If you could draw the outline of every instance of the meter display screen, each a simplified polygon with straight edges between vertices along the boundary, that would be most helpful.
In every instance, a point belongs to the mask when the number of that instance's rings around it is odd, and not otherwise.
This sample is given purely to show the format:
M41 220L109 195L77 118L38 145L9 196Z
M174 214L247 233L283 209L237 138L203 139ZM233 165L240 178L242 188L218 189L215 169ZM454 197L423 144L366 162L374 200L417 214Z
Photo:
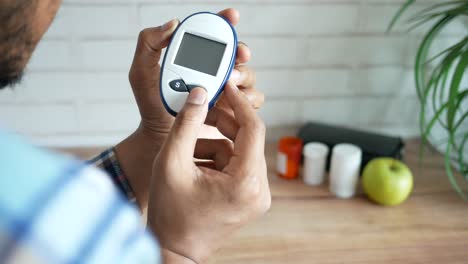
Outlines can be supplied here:
M183 37L175 58L174 64L211 75L216 76L218 70L226 47L226 44L205 38L186 32Z

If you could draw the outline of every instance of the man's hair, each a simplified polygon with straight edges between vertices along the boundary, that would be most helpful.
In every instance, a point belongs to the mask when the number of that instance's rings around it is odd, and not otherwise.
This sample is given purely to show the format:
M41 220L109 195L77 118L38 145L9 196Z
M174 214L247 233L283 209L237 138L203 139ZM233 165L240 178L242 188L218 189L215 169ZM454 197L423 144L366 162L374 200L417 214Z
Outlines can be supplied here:
M28 58L34 47L31 25L36 4L36 0L0 0L0 89L7 86L11 86L20 81L24 69L25 59Z

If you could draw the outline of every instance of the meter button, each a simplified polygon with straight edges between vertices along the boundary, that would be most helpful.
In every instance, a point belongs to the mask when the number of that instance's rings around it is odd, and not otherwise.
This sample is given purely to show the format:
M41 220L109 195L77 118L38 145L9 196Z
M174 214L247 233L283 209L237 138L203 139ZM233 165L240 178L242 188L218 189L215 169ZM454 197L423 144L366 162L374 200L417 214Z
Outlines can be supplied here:
M169 81L169 86L174 90L180 92L188 92L188 91L187 87L182 79L176 79L178 80L174 80L170 82Z
M199 85L188 84L187 87L189 92L192 92L190 91L197 87L202 87Z

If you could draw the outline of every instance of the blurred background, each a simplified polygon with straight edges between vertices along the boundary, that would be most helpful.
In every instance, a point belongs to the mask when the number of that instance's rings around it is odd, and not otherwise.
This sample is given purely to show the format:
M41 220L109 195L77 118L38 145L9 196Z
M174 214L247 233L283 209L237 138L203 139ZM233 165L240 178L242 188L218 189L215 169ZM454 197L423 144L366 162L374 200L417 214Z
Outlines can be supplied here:
M418 135L418 101L413 83L412 64L421 34L426 28L407 34L401 26L388 35L384 32L392 17L403 1L392 0L283 0L233 1L187 0L183 1L143 0L65 0L52 26L38 47L20 86L0 92L0 123L25 135L38 144L49 146L98 146L115 144L134 130L139 123L139 115L127 78L139 31L145 27L157 26L172 18L182 19L192 13L205 10L214 12L229 7L236 7L241 12L241 21L237 28L239 38L251 48L253 57L250 64L257 72L258 88L266 94L266 102L260 112L266 123L268 140L275 140L284 134L293 134L300 125L308 121L319 121L388 134L409 137ZM453 23L436 44L445 47L467 32L464 24ZM432 1L418 1L422 7Z

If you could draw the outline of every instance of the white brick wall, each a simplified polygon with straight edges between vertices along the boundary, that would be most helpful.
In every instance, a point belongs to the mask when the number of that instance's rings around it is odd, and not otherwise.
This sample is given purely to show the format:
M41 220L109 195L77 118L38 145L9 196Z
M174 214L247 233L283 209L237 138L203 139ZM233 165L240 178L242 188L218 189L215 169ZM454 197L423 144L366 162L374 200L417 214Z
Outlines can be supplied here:
M159 25L174 17L181 19L193 12L204 10L215 11L228 7L235 7L241 11L241 22L237 28L240 39L247 43L253 52L252 65L258 72L258 87L267 95L267 101L260 113L270 128L268 136L271 140L279 137L283 127L296 127L305 122L313 120L345 125L390 134L409 136L417 134L417 116L418 104L413 85L411 66L420 31L408 35L400 25L391 35L385 35L385 29L391 17L403 0L261 0L254 1L210 0L65 0L54 23L37 49L28 68L24 81L13 90L0 91L0 122L30 137L41 144L52 145L101 145L114 144L131 132L139 124L138 112L127 78L139 30L146 27ZM467 28L461 23L454 23L439 42L440 47L456 40ZM421 0L421 6L433 1Z

